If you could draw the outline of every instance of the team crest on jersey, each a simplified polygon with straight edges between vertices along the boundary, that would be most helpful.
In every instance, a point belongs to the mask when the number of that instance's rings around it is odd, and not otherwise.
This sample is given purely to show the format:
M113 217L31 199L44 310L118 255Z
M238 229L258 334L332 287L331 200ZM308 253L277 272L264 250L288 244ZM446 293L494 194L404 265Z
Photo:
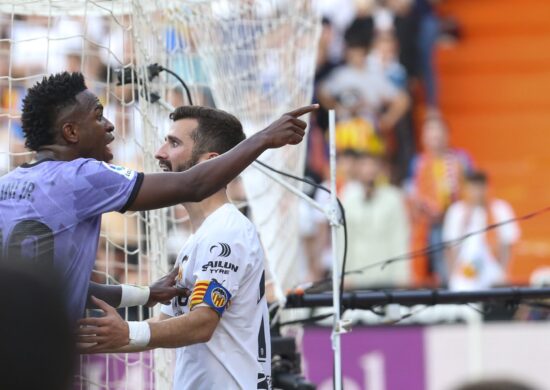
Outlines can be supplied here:
M105 167L111 171L116 173L124 177L129 180L133 179L136 173L136 172L130 169L123 167L103 162L102 163Z
M231 298L230 292L221 284L215 279L212 279L209 283L204 295L202 302L208 305L213 309L221 316L228 306Z
M211 299L215 307L219 308L225 306L228 300L227 298L227 294L225 293L224 289L218 287L214 289L213 289L211 293Z

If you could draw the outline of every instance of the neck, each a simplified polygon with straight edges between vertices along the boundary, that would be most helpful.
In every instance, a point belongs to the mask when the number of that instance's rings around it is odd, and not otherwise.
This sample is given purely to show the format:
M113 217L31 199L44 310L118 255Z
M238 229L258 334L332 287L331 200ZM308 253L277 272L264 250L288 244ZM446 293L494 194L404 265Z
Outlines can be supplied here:
M431 154L437 157L441 157L445 156L448 150L447 148L439 148L432 150Z
M224 189L211 196L207 198L200 202L186 203L183 204L189 214L192 231L196 232L202 224L205 219L216 210L220 207L229 202L225 189Z
M75 159L79 157L75 151L64 145L48 145L42 147L37 151L35 156L35 160L38 161L46 159L50 159L62 161L70 161Z
M370 199L373 195L375 190L376 185L374 181L370 182L368 182L363 184L363 186L365 197L366 199Z

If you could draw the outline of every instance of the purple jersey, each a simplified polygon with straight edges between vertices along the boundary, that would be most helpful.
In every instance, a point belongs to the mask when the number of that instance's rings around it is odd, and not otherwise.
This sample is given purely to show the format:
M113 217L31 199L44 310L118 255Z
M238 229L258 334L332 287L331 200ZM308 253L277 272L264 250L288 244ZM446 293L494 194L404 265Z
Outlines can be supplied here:
M114 211L124 212L136 197L144 175L131 170L90 159L81 159L66 161L43 160L34 164L23 165L0 178L0 260L9 261L39 262L43 265L52 266L61 276L67 296L70 317L73 321L83 316L91 273L96 259L102 213Z

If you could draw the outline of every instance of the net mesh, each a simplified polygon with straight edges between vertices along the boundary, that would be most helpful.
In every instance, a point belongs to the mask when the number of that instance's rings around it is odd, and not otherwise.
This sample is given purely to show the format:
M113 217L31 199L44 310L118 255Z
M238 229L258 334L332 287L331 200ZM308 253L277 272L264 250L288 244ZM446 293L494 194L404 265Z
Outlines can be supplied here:
M307 104L311 101L316 53L314 49L319 33L319 21L310 1L268 1L256 2L219 0L189 5L187 10L173 15L189 30L216 105L236 115L241 120L248 135L266 126L288 110ZM243 175L244 184L255 224L258 228L273 271L283 289L293 286L304 277L300 262L298 199L293 195L258 171L250 168ZM288 147L266 152L260 159L278 169L301 176L304 168L305 143L297 147Z
M153 79L149 78L148 65L158 63L180 75L189 84L195 104L212 105L232 113L241 120L248 136L263 128L286 111L310 103L312 93L316 43L319 35L319 17L308 0L231 1L227 0L174 2L144 0L1 1L0 6L0 175L33 158L25 148L20 123L21 105L26 89L46 75L66 70L82 72L90 89L98 96L105 107L105 115L115 123L114 163L145 172L158 170L154 155L169 125L167 107L186 104L187 100L179 83L172 77L164 73ZM97 282L146 284L166 273L189 232L185 209L179 206L171 209L104 215L94 278ZM235 200L248 205L263 242L279 296L281 292L299 282L303 275L299 238L298 199L255 169L250 167L242 176L243 194L238 183L229 188ZM137 354L97 355L82 358L79 386L83 389L170 389L173 352L162 350ZM298 147L287 147L264 153L261 160L281 170L299 175L303 174L305 143ZM119 86L113 69L135 70L136 77L123 80ZM144 320L150 313L142 310L126 309L123 314L130 319ZM151 92L156 93L161 102L152 103Z

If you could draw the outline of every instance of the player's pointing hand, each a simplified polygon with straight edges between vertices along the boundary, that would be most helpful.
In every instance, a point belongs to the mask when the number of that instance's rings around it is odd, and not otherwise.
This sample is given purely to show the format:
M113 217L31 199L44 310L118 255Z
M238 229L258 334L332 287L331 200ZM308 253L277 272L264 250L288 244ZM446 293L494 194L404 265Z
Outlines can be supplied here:
M306 122L297 118L301 116L319 109L319 104L314 104L302 107L284 114L278 119L261 132L266 136L269 148L277 148L289 144L294 145L301 142L305 134L305 130L307 126Z

